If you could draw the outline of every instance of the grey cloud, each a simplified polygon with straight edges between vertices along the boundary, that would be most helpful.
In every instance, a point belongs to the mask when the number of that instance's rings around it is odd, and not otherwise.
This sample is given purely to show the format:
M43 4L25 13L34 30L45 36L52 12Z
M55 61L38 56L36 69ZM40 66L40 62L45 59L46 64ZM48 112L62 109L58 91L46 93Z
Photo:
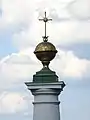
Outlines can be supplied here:
M85 0L81 1L82 0L76 0L72 1L65 4L67 5L60 10L57 10L57 8L49 9L49 15L53 20L55 22L72 21L76 20L81 21L89 21L90 19L90 11L89 6L90 5L86 4ZM43 16L43 12L42 11L38 9L37 11L39 12L39 16ZM81 6L86 6L84 8ZM89 2L88 0L86 1ZM85 5L84 3L85 1ZM88 6L88 10L87 8ZM65 16L64 14L65 12ZM79 8L81 9L78 9Z
M83 21L90 20L90 9L89 0L85 1L87 0L73 0L75 1L71 2L67 5L67 9L73 18L78 20ZM86 5L86 3L87 3L87 4Z
M89 55L90 51L90 43L89 42L85 43L86 42L82 42L80 43L76 43L65 45L57 46L60 48L64 50L69 50L73 51L76 56L81 59L85 59L90 60L90 53ZM77 41L77 40L76 39L76 41ZM89 40L88 39L88 41L89 41Z
M54 22L64 22L62 21L66 22L64 21L70 21L71 19L70 18L62 17L60 18L58 14L54 12L53 14L53 12L51 13L50 14L50 15Z

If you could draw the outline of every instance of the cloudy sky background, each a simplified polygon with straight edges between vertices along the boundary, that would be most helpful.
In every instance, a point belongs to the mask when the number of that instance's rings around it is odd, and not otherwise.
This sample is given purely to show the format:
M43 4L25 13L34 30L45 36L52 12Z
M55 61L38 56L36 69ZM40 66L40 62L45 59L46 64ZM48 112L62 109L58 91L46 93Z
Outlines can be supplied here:
M44 14L44 11L48 11L47 12L48 17L53 19L53 21L49 23L47 29L47 33L50 37L49 36L49 41L53 43L57 47L58 51L56 58L51 62L50 66L52 70L56 71L58 76L59 76L60 80L65 80L66 86L60 97L61 105L60 107L61 111L61 120L90 120L90 31L90 1L88 0L32 0L34 1L28 0L0 0L0 120L14 120L18 119L27 120L32 120L33 107L32 105L33 97L24 84L24 82L28 81L32 81L33 75L37 71L41 69L42 67L41 63L37 60L33 53L35 47L38 43L42 41L42 37L44 34L44 24L38 21L38 18L42 18Z

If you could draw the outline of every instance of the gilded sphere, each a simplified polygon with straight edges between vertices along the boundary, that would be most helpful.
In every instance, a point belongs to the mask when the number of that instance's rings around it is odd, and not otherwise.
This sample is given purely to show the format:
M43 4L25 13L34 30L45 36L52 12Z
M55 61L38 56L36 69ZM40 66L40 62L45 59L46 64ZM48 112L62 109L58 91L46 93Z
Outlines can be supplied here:
M54 59L55 55L56 55L57 51L55 47L52 43L48 42L43 42L39 43L36 47L34 52L37 58L41 61L42 61L42 62L44 66L48 66L51 60Z
M39 43L36 47L35 52L46 51L56 51L56 49L54 45L52 43L48 42L43 42Z

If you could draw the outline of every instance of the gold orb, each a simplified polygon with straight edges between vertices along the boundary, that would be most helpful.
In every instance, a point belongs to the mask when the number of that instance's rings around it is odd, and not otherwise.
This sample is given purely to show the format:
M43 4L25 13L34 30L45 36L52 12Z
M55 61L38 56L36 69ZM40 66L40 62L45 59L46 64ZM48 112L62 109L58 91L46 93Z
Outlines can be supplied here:
M47 68L51 60L53 60L57 52L56 48L55 47L52 43L48 42L42 42L40 43L36 46L36 47L34 52L37 58L42 62L43 66L47 66Z

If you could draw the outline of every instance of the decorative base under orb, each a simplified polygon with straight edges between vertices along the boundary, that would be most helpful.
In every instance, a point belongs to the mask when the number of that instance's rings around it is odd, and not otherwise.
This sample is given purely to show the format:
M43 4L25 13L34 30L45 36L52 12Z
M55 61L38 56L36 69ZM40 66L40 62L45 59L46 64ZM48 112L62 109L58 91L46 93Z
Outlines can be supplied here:
M47 83L58 82L58 77L55 72L50 70L48 67L43 67L45 68L41 68L43 69L38 72L37 71L35 75L33 75L33 82L38 83Z

